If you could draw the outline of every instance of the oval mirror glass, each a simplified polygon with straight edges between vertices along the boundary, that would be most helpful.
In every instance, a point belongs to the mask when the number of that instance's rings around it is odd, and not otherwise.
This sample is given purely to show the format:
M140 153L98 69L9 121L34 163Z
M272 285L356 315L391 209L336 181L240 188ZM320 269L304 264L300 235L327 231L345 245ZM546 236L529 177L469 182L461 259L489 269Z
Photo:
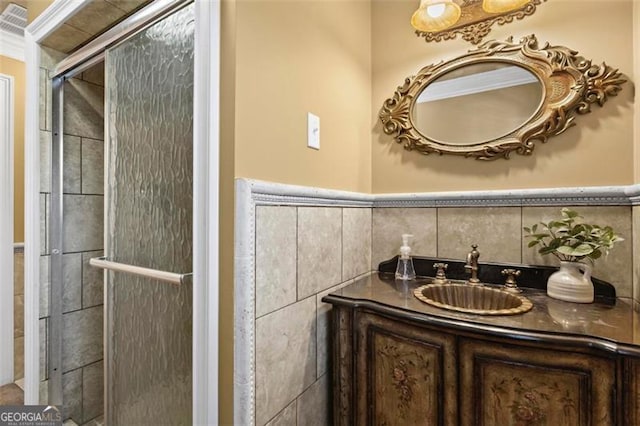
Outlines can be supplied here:
M534 74L522 67L502 62L487 62L463 66L441 76L426 86L418 96L412 110L412 118L414 126L421 134L435 141L452 145L475 145L485 143L508 135L522 126L537 112L543 98L543 85Z

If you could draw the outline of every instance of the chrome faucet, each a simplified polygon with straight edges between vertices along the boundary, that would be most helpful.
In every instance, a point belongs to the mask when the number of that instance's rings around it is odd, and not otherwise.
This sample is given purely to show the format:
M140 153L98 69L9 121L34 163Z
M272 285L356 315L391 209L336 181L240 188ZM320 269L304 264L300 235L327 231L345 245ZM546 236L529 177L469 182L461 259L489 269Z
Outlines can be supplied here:
M471 276L467 282L470 284L478 284L481 282L478 278L478 259L481 253L477 249L478 245L474 244L470 247L472 247L472 251L467 254L465 269L470 272Z

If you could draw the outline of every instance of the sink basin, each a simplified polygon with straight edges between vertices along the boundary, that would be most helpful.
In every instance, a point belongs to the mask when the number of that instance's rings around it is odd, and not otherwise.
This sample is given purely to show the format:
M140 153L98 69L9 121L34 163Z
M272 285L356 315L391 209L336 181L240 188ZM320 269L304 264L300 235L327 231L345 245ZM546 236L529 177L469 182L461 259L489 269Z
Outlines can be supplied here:
M500 289L479 285L447 283L448 284L430 284L419 287L413 291L416 298L428 304L436 307L461 312L482 315L511 315L520 314L528 311L532 308L532 304L527 298Z

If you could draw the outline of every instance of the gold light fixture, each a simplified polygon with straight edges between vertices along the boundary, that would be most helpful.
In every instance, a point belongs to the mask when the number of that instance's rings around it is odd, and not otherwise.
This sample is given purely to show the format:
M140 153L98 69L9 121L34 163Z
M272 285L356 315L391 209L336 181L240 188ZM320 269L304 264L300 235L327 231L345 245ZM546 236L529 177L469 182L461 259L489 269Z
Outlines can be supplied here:
M412 14L411 23L416 30L424 32L434 32L443 30L452 26L460 19L461 13L461 9L459 5L450 0L421 0L420 7Z
M423 38L428 42L450 40L460 36L465 40L474 44L479 44L488 33L493 25L504 25L534 14L538 5L548 0L421 0L419 8L413 13L411 24L416 31L416 35Z
M482 6L483 10L489 13L502 13L511 11L520 8L531 1L529 0L483 0Z

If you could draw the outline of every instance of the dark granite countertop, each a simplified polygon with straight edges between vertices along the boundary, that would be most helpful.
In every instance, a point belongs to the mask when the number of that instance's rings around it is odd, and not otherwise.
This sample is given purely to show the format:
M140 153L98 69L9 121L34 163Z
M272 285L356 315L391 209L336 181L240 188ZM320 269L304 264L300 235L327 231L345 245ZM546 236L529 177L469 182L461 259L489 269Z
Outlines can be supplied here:
M396 281L393 274L376 272L358 279L353 283L326 296L323 301L334 304L352 306L363 306L382 313L391 313L410 320L499 336L506 336L519 339L563 343L574 345L592 347L616 353L640 356L640 339L639 312L634 312L631 300L616 299L614 304L593 303L589 304L581 304L565 302L549 298L544 290L524 288L522 295L528 298L534 305L531 311L520 315L486 316L460 313L431 306L417 299L413 294L413 289L431 282L432 278L419 278L414 281Z

